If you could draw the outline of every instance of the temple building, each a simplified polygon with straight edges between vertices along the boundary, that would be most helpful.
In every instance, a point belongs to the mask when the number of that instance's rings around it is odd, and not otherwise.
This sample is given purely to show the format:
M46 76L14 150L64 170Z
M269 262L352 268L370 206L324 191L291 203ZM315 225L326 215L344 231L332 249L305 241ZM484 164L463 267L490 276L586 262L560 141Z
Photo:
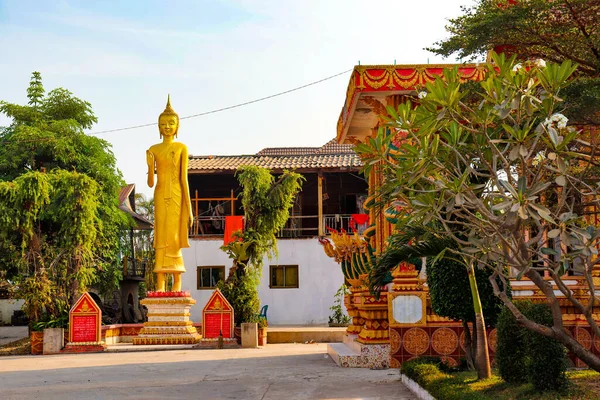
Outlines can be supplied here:
M362 271L354 271L354 277L345 276L352 285L350 295L344 300L352 321L343 343L329 344L328 353L342 367L398 367L405 361L420 356L440 357L451 365L457 365L461 357L465 357L464 334L461 323L438 316L433 313L425 279L411 264L402 264L393 273L393 283L378 299L371 295L363 279ZM358 144L376 136L380 127L384 127L388 117L387 106L395 108L404 101L417 99L419 88L441 76L444 70L456 65L427 65L360 65L355 67L351 75L337 126L337 143L342 144ZM337 261L343 260L346 254L365 247L367 240L376 252L381 252L393 228L384 215L371 208L369 221L375 225L367 228L369 234L362 238L353 238L353 244L347 239L333 238L332 242L325 246L325 251ZM585 347L600 356L600 338L596 338L582 315L576 313L559 291L554 290L560 302L565 327ZM538 302L546 301L541 290L526 278L517 281L514 277L511 282L513 296ZM585 302L589 297L584 275L564 277L563 281L573 292L578 300ZM457 65L460 78L465 81L483 79L486 71L484 66L473 64ZM374 195L383 178L375 166L367 178L370 197ZM488 329L489 356L493 359L496 347L496 329ZM600 269L595 267L592 274L596 289L600 284ZM573 366L584 367L584 363L571 353L569 358ZM366 203L368 208L370 201L369 197ZM597 209L593 216L597 219Z

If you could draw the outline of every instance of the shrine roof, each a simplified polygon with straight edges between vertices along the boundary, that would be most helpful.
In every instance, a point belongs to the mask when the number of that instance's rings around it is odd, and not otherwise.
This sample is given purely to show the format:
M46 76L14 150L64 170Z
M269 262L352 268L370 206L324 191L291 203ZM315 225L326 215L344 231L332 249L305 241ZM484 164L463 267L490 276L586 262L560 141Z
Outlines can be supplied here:
M416 90L423 90L426 83L434 81L438 77L442 76L445 69L458 67L458 72L462 80L479 80L483 79L487 70L484 65L472 64L424 64L420 65L364 65L354 66L347 89L346 96L337 124L337 142L342 144L350 142L349 138L353 137L360 141L370 134L372 129L376 126L379 114L388 105L396 106L393 97L397 95L417 95Z
M266 148L253 155L221 156L190 156L188 171L192 173L212 173L220 171L227 171L232 172L245 165L255 165L277 171L286 169L303 171L326 169L341 169L358 170L363 165L358 156L352 149L352 145L346 144L338 145L335 138L320 147L294 147Z

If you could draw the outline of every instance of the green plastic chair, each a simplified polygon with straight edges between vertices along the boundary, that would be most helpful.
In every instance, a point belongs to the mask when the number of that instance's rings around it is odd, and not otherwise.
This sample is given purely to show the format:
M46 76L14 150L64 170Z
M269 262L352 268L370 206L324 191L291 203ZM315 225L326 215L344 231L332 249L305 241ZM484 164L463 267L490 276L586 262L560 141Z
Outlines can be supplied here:
M258 315L259 318L264 318L268 320L267 315L268 305L264 305L261 309L259 314Z

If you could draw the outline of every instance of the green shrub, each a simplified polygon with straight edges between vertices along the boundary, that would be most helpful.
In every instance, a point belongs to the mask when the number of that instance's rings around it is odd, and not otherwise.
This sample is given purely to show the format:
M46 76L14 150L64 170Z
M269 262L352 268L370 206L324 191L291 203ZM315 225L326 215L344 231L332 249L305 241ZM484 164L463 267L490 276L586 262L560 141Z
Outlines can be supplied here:
M531 378L531 382L536 390L540 391L564 389L567 385L566 372L567 363L565 347L554 339L538 334L532 331L527 331L527 341L529 353L529 374ZM535 322L551 327L553 324L552 313L548 304L532 304L526 311L526 316Z
M567 382L565 374L566 370L566 352L564 346L553 339L529 330L518 324L514 316L508 309L504 309L498 319L497 332L497 344L496 361L500 375L506 382L517 383L529 381L537 391L560 390L566 386ZM514 303L525 316L535 322L548 326L552 326L552 314L548 304L533 304L527 300Z
M405 362L401 366L401 372L416 382L431 394L435 399L454 400L484 400L488 398L485 395L474 391L467 382L474 379L470 376L466 380L464 374L465 373L451 374L446 373L439 367L444 365L439 358L429 357L422 357Z
M525 334L524 329L519 325L511 311L505 307L499 315L496 328L497 332L496 364L500 375L504 381L511 383L522 383L527 381L527 376L525 372L527 368L526 363L527 353L526 355ZM523 303L519 306L520 301L514 303L520 308L524 307Z
M440 377L441 375L445 375L439 369L438 365L426 363L422 363L414 366L413 372L414 378L411 378L419 384L419 385L424 386Z
M242 323L249 322L255 322L256 315L259 313L260 301L258 291L258 284L260 277L257 271L253 268L248 268L245 275L239 277L235 276L227 281L218 281L217 286L234 309L234 313L235 325L238 326Z

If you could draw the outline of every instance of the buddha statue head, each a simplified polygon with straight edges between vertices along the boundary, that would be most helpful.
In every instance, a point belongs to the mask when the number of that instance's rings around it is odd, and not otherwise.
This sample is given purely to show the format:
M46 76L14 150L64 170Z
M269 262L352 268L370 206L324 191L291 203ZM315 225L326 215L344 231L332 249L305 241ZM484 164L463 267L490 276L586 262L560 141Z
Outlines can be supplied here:
M172 109L170 102L170 96L169 94L166 107L164 111L160 114L158 122L159 129L161 139L164 136L173 136L177 137L177 134L179 126L179 117L177 113Z

